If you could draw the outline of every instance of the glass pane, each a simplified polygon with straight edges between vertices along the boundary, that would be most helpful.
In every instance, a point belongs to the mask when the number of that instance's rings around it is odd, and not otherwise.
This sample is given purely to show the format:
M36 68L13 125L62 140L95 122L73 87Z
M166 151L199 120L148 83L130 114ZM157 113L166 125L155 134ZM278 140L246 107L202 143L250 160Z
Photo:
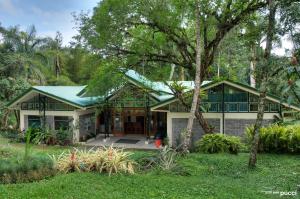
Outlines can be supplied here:
M278 112L279 110L279 104L271 103L270 106L270 111L273 112Z
M122 131L122 124L121 126L122 122L121 119L121 115L120 114L116 114L114 118L114 130L117 131Z
M227 105L227 111L230 112L237 112L238 110L238 104L236 103L230 103L225 105Z
M28 116L28 127L35 128L39 128L41 124L40 117L38 116Z
M55 116L54 119L55 126L55 130L64 129L62 130L67 130L69 127L69 118L66 116Z
M239 111L242 112L248 112L248 103L239 103Z

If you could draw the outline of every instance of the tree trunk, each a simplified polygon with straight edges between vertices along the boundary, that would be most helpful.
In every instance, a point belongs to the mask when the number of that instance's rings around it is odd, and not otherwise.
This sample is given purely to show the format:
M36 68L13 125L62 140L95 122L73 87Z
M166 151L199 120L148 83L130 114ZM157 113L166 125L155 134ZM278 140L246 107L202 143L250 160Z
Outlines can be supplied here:
M169 80L170 82L173 78L175 69L175 65L171 65L171 69L169 77Z
M184 153L188 153L191 145L191 139L192 129L196 113L197 113L198 106L200 99L200 95L201 75L201 55L200 26L200 18L199 1L197 0L196 3L196 53L196 63L195 84L194 89L193 100L191 105L190 114L186 130L184 133L183 140L182 150Z
M255 49L256 47L254 43L251 47L251 54L250 69L250 83L251 87L256 88L256 82L254 76L254 74L253 74L255 70L256 66L256 49Z
M185 81L185 69L182 67L180 67L180 79L181 81Z
M268 28L267 33L266 46L264 56L264 63L262 66L260 77L261 77L260 93L259 97L258 112L256 121L254 126L253 137L248 166L251 167L255 167L256 163L256 158L258 149L259 137L259 131L262 126L263 119L266 94L268 81L268 69L270 61L270 57L272 48L273 37L274 39L275 21L276 7L274 4L273 0L268 0L269 6L269 11Z
M10 110L9 109L5 109L4 108L3 113L0 124L0 128L2 129L6 129L7 128L8 120L10 112Z
M214 128L209 125L207 121L204 117L201 111L197 111L196 113L196 117L205 134L208 134L213 133ZM198 105L197 108L198 110L200 105ZM201 104L199 102L198 102L198 104Z
M19 129L20 125L20 111L16 110L14 110L15 120L16 118L16 124L15 128L18 129Z
M267 87L266 82L264 79L263 81L260 88L260 92L258 108L258 112L256 121L254 126L253 135L253 139L251 145L250 155L249 162L249 167L255 167L257 158L256 159L258 149L259 137L259 133L260 129L262 126L263 118L264 114L265 102Z

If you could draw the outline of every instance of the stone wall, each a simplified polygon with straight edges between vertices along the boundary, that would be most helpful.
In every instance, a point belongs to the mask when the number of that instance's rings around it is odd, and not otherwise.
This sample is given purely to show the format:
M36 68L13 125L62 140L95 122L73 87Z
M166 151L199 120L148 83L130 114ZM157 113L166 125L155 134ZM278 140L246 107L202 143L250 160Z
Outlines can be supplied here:
M186 129L187 124L188 120L187 118L173 118L172 121L172 139L171 141L173 146L175 146L179 144L180 142L180 135L182 131L182 130ZM198 120L195 119L192 131L193 133L192 137L192 141L193 143L201 138L201 137L204 133L204 132L198 121ZM215 127L215 132L219 132L220 130L220 119L207 119L208 123L213 126Z
M254 124L256 120L254 119L225 119L225 134L229 135L240 136L244 136L245 130L247 126L252 125ZM180 135L182 131L186 128L187 124L188 118L172 118L172 138L171 142L173 146L177 146L180 142ZM195 119L194 124L192 131L193 132L192 141L193 143L198 140L203 136L204 132L202 128L199 124L198 120ZM207 119L208 123L211 125L215 127L215 128L214 132L220 132L220 125L221 119ZM273 123L273 119L264 119L263 124L264 125L268 125L272 123Z
M46 116L46 124L50 129L54 129L55 128L54 117L55 116Z
M246 127L250 125L254 125L256 120L254 119L225 119L225 134L237 136L244 136L245 131ZM273 120L271 119L265 119L264 118L263 123L264 126L273 123Z
M94 134L96 133L95 124L95 113L89 113L91 114L81 115L79 117L79 137L81 140L85 140L88 135Z

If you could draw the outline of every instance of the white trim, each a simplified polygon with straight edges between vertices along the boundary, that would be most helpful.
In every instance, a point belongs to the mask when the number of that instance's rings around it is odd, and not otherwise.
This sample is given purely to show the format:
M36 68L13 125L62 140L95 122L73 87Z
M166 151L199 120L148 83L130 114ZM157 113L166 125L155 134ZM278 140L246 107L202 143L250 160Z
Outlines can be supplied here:
M45 111L45 115L48 116L73 116L73 115L75 111ZM40 112L36 110L20 110L20 114L27 115L40 115Z
M169 145L172 146L172 141L173 135L172 131L173 133L172 126L172 122L171 113L169 112L167 112L167 136L169 140Z
M94 109L90 109L86 110L75 110L75 111L79 116L89 114L94 113L97 111Z
M79 142L80 133L79 130L79 116L77 112L75 110L73 114L73 119L72 123L74 128L73 131L73 143L75 143Z
M21 110L20 113L20 129L22 132L25 128L25 116L23 112Z
M244 120L249 119L257 119L257 113L224 113L224 117L226 122L226 119L246 119ZM274 119L274 116L278 116L279 118L279 113L264 113L264 115L263 119Z

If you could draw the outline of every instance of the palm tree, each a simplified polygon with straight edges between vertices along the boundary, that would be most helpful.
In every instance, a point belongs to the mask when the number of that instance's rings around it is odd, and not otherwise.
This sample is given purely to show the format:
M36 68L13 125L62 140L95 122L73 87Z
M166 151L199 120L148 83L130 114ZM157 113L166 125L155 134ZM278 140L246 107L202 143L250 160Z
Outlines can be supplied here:
M17 26L6 29L0 26L0 33L3 39L2 38L3 43L1 49L1 55L6 58L1 60L2 66L0 72L5 73L7 77L22 77L28 80L29 82L43 84L45 83L45 77L41 71L43 67L42 63L43 57L39 52L38 49L45 43L45 39L36 36L36 30L34 26L29 27L26 32L18 30L20 29Z

